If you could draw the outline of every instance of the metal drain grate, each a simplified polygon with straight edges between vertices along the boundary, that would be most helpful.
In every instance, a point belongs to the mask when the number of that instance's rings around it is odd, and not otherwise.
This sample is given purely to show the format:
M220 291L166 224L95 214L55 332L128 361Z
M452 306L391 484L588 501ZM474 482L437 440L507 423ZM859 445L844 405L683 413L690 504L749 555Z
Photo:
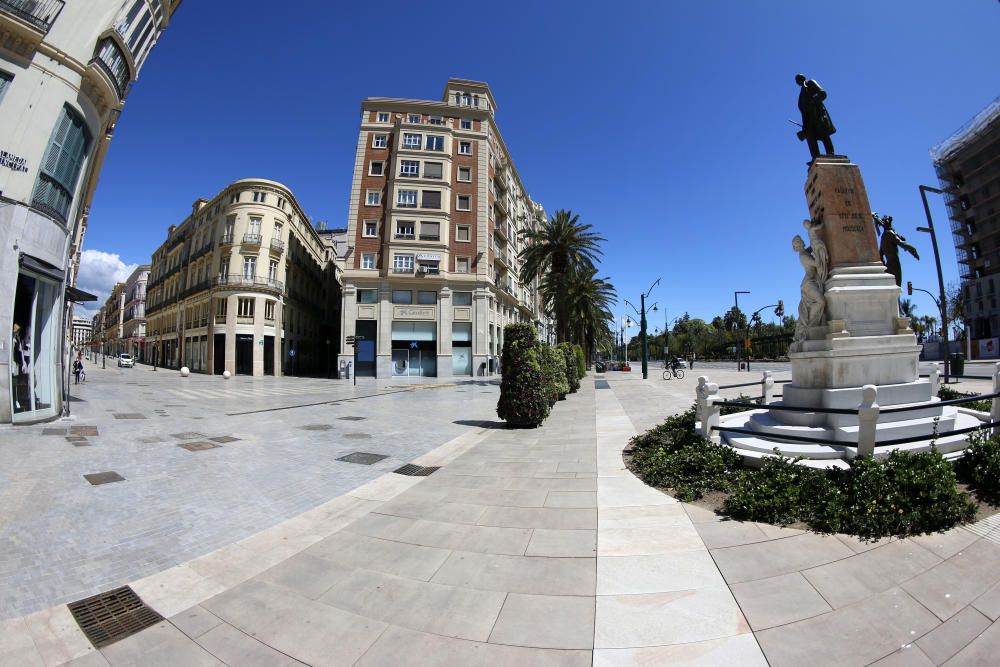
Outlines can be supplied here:
M96 648L101 648L132 635L163 620L157 612L147 606L131 588L126 586L69 604L68 607L86 636Z
M409 476L428 476L441 468L437 466L426 467L413 464L407 464L393 471L398 474Z

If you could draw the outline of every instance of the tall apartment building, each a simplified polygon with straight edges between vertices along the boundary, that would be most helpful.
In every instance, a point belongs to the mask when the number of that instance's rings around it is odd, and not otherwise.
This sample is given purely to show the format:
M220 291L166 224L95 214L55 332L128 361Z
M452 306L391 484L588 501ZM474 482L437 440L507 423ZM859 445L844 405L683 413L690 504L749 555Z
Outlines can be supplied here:
M145 361L145 347L146 325L145 309L147 284L151 266L146 264L137 267L125 281L123 301L123 336L125 343L123 351L131 354L134 359Z
M72 302L94 298L73 289L90 202L97 184L99 172L130 87L181 0L0 0L0 422L30 422L55 417L63 410Z
M146 361L173 368L183 365L196 372L254 375L295 374L332 374L337 348L336 318L340 296L333 247L321 238L287 186L266 179L244 179L233 182L210 200L198 199L182 224L170 227L166 241L153 253L147 289L146 314Z
M933 162L945 196L965 300L965 316L973 341L973 354L978 355L978 340L988 341L1000 337L1000 98L999 97L958 131L931 151ZM985 345L984 349L998 350L997 340L991 345Z
M72 318L71 333L71 339L74 350L82 350L90 347L92 328L92 321L80 316L75 316Z
M340 366L357 361L357 375L385 377L396 375L482 375L496 373L504 325L513 322L531 322L545 328L549 323L539 304L537 285L522 285L518 280L521 233L544 218L544 209L529 198L495 122L496 102L487 83L449 78L441 101L368 97L363 103L350 203L343 282L343 315ZM349 336L358 337L357 348L346 344Z
M104 354L115 356L125 351L123 338L124 334L124 317L125 283L121 282L115 284L103 307L103 322L102 339Z

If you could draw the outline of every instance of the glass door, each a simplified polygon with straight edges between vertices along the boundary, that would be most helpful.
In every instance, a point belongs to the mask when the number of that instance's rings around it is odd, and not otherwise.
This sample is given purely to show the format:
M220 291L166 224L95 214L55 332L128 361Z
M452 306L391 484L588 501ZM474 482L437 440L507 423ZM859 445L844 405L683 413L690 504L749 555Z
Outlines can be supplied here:
M24 422L55 416L59 389L58 376L59 367L58 332L59 326L58 289L56 284L31 274L19 273L15 297L11 347L11 393L13 422Z

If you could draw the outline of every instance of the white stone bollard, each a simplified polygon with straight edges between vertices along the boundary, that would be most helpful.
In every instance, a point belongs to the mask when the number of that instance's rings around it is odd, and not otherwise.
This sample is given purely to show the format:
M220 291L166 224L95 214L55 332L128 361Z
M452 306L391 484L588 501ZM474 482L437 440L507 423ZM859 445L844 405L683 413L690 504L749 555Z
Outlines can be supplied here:
M707 376L699 376L696 389L697 403L696 412L701 425L699 433L702 437L716 443L720 443L720 437L718 431L713 431L712 427L718 427L720 423L720 407L716 402L721 399L718 394L719 389L718 384L708 382Z
M873 456L876 439L876 430L880 409L877 403L877 390L875 385L869 384L862 387L862 400L858 410L859 429L858 433L857 456Z
M941 370L939 364L934 364L934 368L931 372L929 378L930 386L931 384L932 399L937 397L940 389Z
M227 380L231 378L231 373L227 370L225 370L222 375L223 379Z
M188 377L190 372L190 370L187 366L183 366L182 368L181 366L180 373L181 377Z
M762 389L762 394L761 405L769 405L773 400L773 395L774 381L772 377L772 371L766 371L764 371L761 383Z
M1000 399L994 397L991 401L991 422L996 422L1000 421ZM993 379L993 393L1000 393L1000 363L996 363ZM1000 426L993 426L990 432L994 435L1000 434Z

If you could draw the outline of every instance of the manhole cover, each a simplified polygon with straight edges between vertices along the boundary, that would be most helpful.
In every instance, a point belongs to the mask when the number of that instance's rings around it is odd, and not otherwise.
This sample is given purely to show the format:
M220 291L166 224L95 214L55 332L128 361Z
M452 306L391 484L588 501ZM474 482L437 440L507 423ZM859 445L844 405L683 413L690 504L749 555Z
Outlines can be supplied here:
M140 442L150 444L164 442L165 438L154 436L144 437L139 439Z
M87 442L87 438L84 436L71 435L69 436L65 436L65 439L69 442Z
M299 427L301 430L314 431L324 431L333 429L332 425L326 424L310 424Z
M117 482L126 480L126 479L116 472L112 471L108 471L104 472L87 474L83 475L91 485L99 485Z
M441 468L438 466L425 467L412 464L407 464L393 471L398 474L409 476L428 476Z
M229 443L238 441L241 439L236 437L228 436L219 436L215 437L208 438L212 441L218 443Z
M154 625L164 619L156 612L147 606L130 587L122 587L117 589L71 603L67 606L86 636L96 648L104 647Z
M610 386L607 380L597 379L599 380L595 380L595 389L610 389Z
M47 436L62 436L66 435L66 429L62 428L44 428L42 431L42 435Z
M351 463L367 465L371 465L389 457L387 455L383 455L361 452L355 452L339 458L337 460Z
M181 440L193 440L206 437L205 435L200 433L194 432L181 432L183 433L171 434L171 437Z
M211 442L203 441L196 441L192 442L188 442L180 444L178 446L192 452L206 450L220 447L220 445Z
M367 419L365 418L367 417L355 416L343 416L345 417L341 417L337 418L340 420L355 421L359 421Z
M368 434L364 433L349 433L342 436L346 439L369 439L372 437Z
M80 436L95 437L99 435L98 427L93 426L74 426L70 428L70 434L74 436Z
M121 420L135 420L146 419L146 417L139 413L113 413L113 418Z

